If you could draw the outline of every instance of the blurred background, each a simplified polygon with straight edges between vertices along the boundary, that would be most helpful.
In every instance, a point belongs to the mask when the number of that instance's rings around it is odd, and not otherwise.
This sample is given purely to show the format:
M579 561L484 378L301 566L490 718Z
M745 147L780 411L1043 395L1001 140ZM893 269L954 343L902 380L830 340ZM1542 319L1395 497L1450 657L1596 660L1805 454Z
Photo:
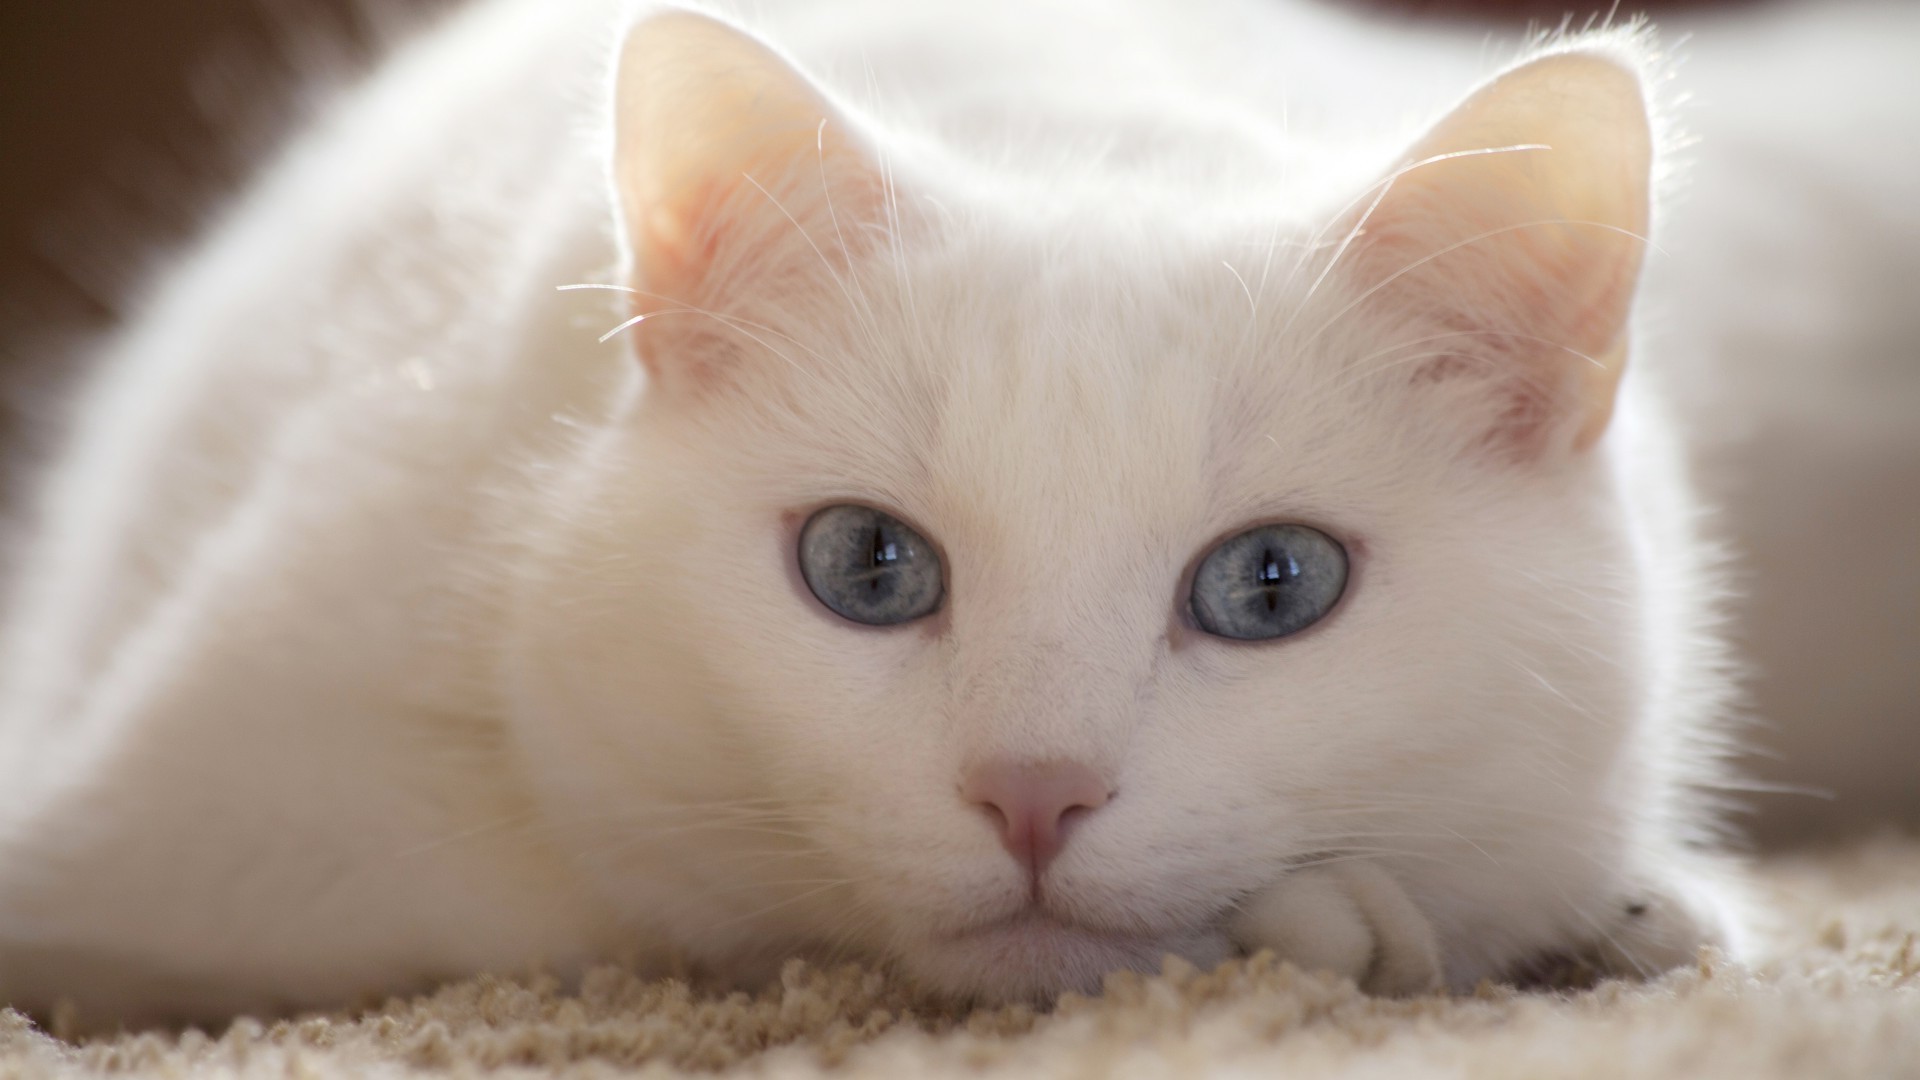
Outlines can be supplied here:
M1903 178L1872 190L1835 187L1848 168L1809 169L1791 158L1795 142L1774 132L1707 164L1714 191L1688 210L1726 225L1742 190L1767 188L1808 210L1800 234L1829 237L1828 250L1877 251L1830 272L1811 267L1804 251L1783 246L1793 230L1760 220L1746 249L1721 252L1729 285L1720 310L1700 325L1746 325L1748 340L1704 342L1747 363L1768 352L1782 363L1847 349L1848 333L1862 323L1853 374L1826 377L1832 388L1847 382L1880 411L1876 427L1854 424L1861 402L1774 389L1740 398L1741 372L1716 369L1687 405L1760 418L1703 453L1704 468L1738 478L1710 495L1741 489L1742 587L1753 595L1736 635L1754 665L1764 747L1749 771L1791 791L1751 794L1760 836L1786 843L1901 817L1920 821L1920 373L1920 151L1891 157ZM373 42L444 7L452 0L14 0L0 4L0 520L12 520L23 476L50 427L45 392L71 376L78 345L110 320L114 308L297 123L318 71L340 75L364 67ZM1828 125L1794 87L1813 84L1850 114L1848 93L1872 96L1844 145L1861 150L1862 171L1888 172L1879 141L1920 140L1920 104L1888 105L1886 86L1909 86L1920 103L1920 77L1862 91L1845 85L1852 57L1816 42L1805 47L1811 67L1752 73L1746 91L1797 124ZM1479 28L1502 41L1563 18L1567 0L1346 0L1392 19ZM1784 5L1759 0L1645 0L1620 7L1682 24L1703 12L1754 21ZM1834 306L1824 320L1768 323L1814 301ZM1886 47L1920 69L1920 37ZM1920 0L1830 0L1834 9L1884 3L1889 12ZM1739 68L1738 44L1694 69ZM1828 571L1835 559L1869 567L1839 578ZM1824 12L1829 0L1801 0L1799 8ZM1580 20L1605 0L1571 7ZM1746 497L1762 486L1780 492L1770 499ZM1796 792L1803 788L1844 795L1837 800ZM1873 320L1845 306L1873 304Z
M290 84L289 71L352 69L378 33L375 21L405 24L446 6L451 0L195 0L160 4L150 0L15 1L0 7L0 184L0 334L39 326L105 317L148 251L164 250L190 228L209 199L236 186L298 110L298 87ZM1555 25L1566 11L1605 10L1605 0L1570 5L1561 0L1352 0L1351 5L1417 20L1480 23L1509 37L1535 23ZM1710 5L1684 0L1647 0L1627 7L1658 14ZM27 378L18 368L35 362L11 344L4 378ZM109 238L118 235L128 242L117 250Z

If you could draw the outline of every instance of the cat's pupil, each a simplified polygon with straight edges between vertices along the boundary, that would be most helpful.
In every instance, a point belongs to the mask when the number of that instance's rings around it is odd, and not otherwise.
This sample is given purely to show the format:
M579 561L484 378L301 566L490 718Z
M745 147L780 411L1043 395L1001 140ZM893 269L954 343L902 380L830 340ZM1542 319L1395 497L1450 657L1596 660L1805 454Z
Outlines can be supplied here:
M1276 554L1272 549L1263 551L1261 569L1258 580L1264 585L1274 585L1298 576L1300 572L1297 563L1290 554L1282 553ZM1282 567L1283 561L1285 565L1284 571Z
M1282 586L1299 576L1300 570L1296 560L1289 553L1277 553L1270 548L1263 551L1258 579L1268 613L1276 613L1281 605Z
M872 534L870 565L876 568L883 567L898 561L899 555L896 543L887 538L884 530L876 528Z

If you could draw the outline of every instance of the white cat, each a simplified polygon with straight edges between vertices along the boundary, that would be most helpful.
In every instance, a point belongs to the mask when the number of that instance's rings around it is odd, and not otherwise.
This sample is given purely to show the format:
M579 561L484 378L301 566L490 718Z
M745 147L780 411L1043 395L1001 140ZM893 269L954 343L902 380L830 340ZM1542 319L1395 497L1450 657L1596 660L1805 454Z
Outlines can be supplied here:
M1700 536L1656 350L1640 348L1630 317L1670 136L1647 92L1661 62L1644 33L1619 29L1546 44L1478 86L1480 51L1296 4L884 3L863 0L777 5L755 17L482 0L397 54L277 163L111 345L45 490L41 526L13 591L0 710L0 1001L137 1021L324 1004L478 970L676 957L739 982L765 977L789 954L868 957L950 998L1039 998L1177 953L1202 964L1261 947L1389 993L1466 986L1576 953L1624 974L1664 970L1708 944L1745 949L1739 875L1714 849L1711 802L1730 682L1716 629L1716 556Z

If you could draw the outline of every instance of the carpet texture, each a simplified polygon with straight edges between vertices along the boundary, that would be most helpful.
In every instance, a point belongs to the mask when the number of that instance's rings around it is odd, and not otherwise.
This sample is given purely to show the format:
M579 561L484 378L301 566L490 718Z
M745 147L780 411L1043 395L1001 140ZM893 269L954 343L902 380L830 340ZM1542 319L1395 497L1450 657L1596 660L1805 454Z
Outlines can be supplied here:
M1649 985L1609 984L1578 993L1529 993L1489 986L1473 997L1385 1001L1367 999L1347 984L1258 958L1205 975L1173 962L1159 977L1118 976L1098 999L1069 998L1047 1015L1012 1008L945 1017L920 1012L881 976L853 969L824 971L791 966L780 984L751 997L700 998L674 982L644 982L608 968L570 989L541 980L476 979L363 1014L308 1017L269 1025L242 1019L223 1034L142 1034L71 1044L35 1029L17 1013L0 1012L0 1078L126 1075L195 1077L610 1076L735 1072L782 1077L1282 1075L1288 1077L1920 1077L1920 839L1887 837L1819 854L1774 857L1761 864L1761 879L1777 917L1767 936L1774 955L1748 970L1708 957Z

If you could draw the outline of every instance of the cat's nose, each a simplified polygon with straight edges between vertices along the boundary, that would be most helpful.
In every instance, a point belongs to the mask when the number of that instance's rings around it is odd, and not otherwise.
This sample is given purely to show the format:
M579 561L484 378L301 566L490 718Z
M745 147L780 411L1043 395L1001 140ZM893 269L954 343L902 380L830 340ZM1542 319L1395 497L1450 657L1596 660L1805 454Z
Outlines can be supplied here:
M1106 781L1091 767L1072 761L1037 763L995 760L971 768L962 782L961 793L966 800L981 807L997 827L1003 844L1010 853L1037 876L1055 858L1064 845L1069 828L1080 818L1104 805L1113 794Z

